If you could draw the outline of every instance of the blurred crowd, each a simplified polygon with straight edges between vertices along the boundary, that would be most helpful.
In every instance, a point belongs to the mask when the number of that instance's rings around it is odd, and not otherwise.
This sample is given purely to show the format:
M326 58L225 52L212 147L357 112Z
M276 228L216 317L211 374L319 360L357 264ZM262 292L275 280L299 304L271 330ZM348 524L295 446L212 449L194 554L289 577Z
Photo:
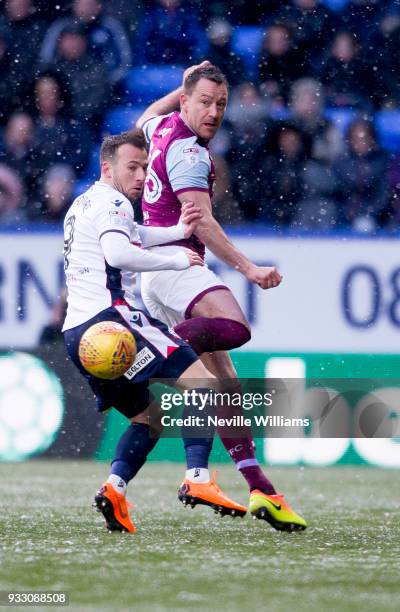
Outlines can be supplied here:
M0 224L60 223L74 196L97 175L97 145L110 126L108 119L114 108L131 120L142 99L137 74L156 65L163 83L163 68L181 76L183 67L207 59L223 68L232 89L225 122L210 146L218 169L214 208L217 218L226 225L258 222L279 231L330 231L345 228L363 232L396 231L400 215L400 84L399 73L400 8L398 0L277 0L253 1L151 0L133 3L129 0L73 0L50 3L40 0L8 0L2 3L0 22Z

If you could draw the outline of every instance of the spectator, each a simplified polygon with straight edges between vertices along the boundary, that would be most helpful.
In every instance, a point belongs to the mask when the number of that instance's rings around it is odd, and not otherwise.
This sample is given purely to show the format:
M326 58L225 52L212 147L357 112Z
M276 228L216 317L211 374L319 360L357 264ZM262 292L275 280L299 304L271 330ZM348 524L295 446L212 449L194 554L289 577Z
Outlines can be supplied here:
M87 50L88 43L85 28L79 25L71 25L63 29L58 44L55 62L47 67L48 70L57 73L67 86L71 96L71 106L72 116L79 121L88 125L93 129L98 128L101 123L102 115L107 107L110 96L110 91L107 81L106 69L102 63L96 61L88 55Z
M290 224L298 203L304 197L303 176L305 163L309 155L309 138L296 125L290 122L277 122L272 129L269 139L269 154L259 162L262 179L261 189L257 199L257 206L256 217L272 226L282 227Z
M59 0L55 3L52 3L47 0L34 0L36 9L38 14L45 18L46 22L50 23L61 15L66 13L70 11L71 0Z
M293 39L291 30L285 23L274 23L267 28L265 33L263 47L260 59L260 68L259 75L264 88L269 97L280 105L287 103L288 91L293 81L305 72L304 68L300 65L298 55L293 46Z
M390 231L398 232L400 220L400 154L393 154L389 156L388 165L387 183L388 193L388 203L386 209L383 209L378 216L379 224L380 226L384 226Z
M354 33L359 41L364 45L367 50L375 56L373 44L376 38L377 30L377 25L387 11L390 6L397 4L397 0L351 0L345 10L340 16L342 27Z
M377 88L377 84L374 71L367 65L362 56L360 47L353 33L349 31L341 31L337 33L332 43L330 54L321 73L321 80L325 87L328 105L337 107L348 106L366 108L371 107L374 94Z
M325 163L323 161L310 159L306 163L303 170L303 189L304 195L303 199L299 201L293 215L292 223L292 227L300 231L328 231L334 229L338 220L337 204L336 200L338 187L337 178L332 169L331 164Z
M268 2L250 2L247 0L236 0L233 2L230 0L210 0L207 2L198 1L199 6L206 14L206 22L211 18L223 18L228 16L230 21L236 26L247 25L253 25L266 22L281 4L281 0L268 0Z
M238 202L233 198L230 169L226 160L221 156L213 156L216 172L218 179L215 184L215 188L213 196L213 214L215 219L221 224L236 225L244 221Z
M7 124L4 134L4 143L7 154L16 161L23 160L23 164L27 155L34 145L35 139L35 134L33 121L30 115L24 112L15 112L10 118Z
M0 125L4 125L13 109L16 102L14 94L14 83L11 74L11 55L9 51L9 45L7 37L4 32L0 32L0 72L1 76L0 85Z
M400 37L400 5L397 1L382 11L380 19L376 21L376 27L371 36L372 41L368 47L370 52L367 56L370 68L374 72L376 80L376 89L374 93L377 106L388 109L392 109L398 107L400 103L399 85L397 76L400 64L398 45Z
M23 206L25 198L23 183L17 173L12 169L1 163L0 166L0 224L10 224L23 223L26 219L26 215Z
M67 313L67 303L68 298L66 289L65 288L61 290L59 299L52 308L50 321L41 330L39 340L39 346L50 345L51 350L56 342L64 342L64 339L61 330L65 320L65 316Z
M133 34L137 32L139 25L143 19L146 11L146 2L141 2L133 3L132 0L107 0L104 6L107 15L113 16L118 15L118 19L128 34L128 42Z
M16 112L10 118L5 127L0 158L4 164L5 163L13 168L24 182L30 198L36 187L36 180L41 171L43 163L40 153L36 151L35 130L34 123L31 116L25 112Z
M0 30L7 43L6 56L9 63L8 79L12 85L10 92L10 102L12 110L23 107L33 79L35 75L34 67L36 62L37 52L46 27L46 22L38 16L32 0L8 0L5 4L5 12L0 17Z
M51 350L53 348L55 343L59 341L63 341L62 329L66 314L67 306L67 291L64 287L61 291L59 299L52 308L50 321L42 328L39 339L39 345L42 346L48 344Z
M386 208L382 210L378 216L379 226L385 226L388 230L397 232L400 224L400 154L390 156L388 163L387 185L388 189L388 203Z
M186 11L179 0L157 0L157 6L150 10L140 25L137 38L137 63L169 64L182 65L194 64L197 60L202 59L207 46L207 42L205 34L190 11Z
M252 82L244 82L233 91L232 96L227 109L226 117L233 126L235 133L241 138L241 133L252 133L252 138L259 139L263 137L263 133L268 116L269 108L270 108L266 98L262 97L257 87Z
M400 108L400 82L399 78L400 70L400 51L399 47L400 41L400 24L393 30L390 31L390 35L385 36L384 44L382 44L382 51L380 59L378 63L378 73L382 84L380 88L382 90L381 102L387 108Z
M300 129L307 133L312 140L311 149L311 155L313 159L325 162L331 162L342 152L343 144L341 135L335 125L323 118L325 99L323 86L317 80L306 78L297 80L292 86L290 96L290 108L293 119Z
M70 166L65 164L59 164L53 166L47 170L43 178L42 197L40 202L34 206L31 217L47 223L62 223L66 212L70 206L73 200L73 191L75 179L74 173Z
M99 0L74 0L72 7L72 16L57 19L49 28L45 36L40 53L40 59L44 65L48 65L54 58L59 47L59 41L64 31L72 26L80 26L88 41L87 52L95 61L103 65L108 76L108 83L113 86L124 78L130 69L132 62L131 51L127 33L119 20L112 16L104 14L104 3Z
M213 64L222 68L230 86L233 87L244 80L245 76L245 71L243 63L240 57L234 53L231 46L232 36L232 27L229 22L224 19L213 19L208 26L207 33L209 41L209 46L206 55L207 59Z
M358 118L350 126L347 136L347 148L344 155L335 162L334 167L340 189L339 195L341 204L342 219L346 225L351 225L355 230L372 231L377 227L377 219L387 204L387 189L384 178L387 171L387 160L386 155L379 146L372 123Z
M228 106L227 115L227 123L230 127L230 141L231 147L228 160L232 169L232 186L234 197L240 204L244 215L247 219L253 219L256 213L253 204L256 200L261 184L261 178L259 172L259 164L262 152L262 147L269 126L268 113L269 107L265 98L262 98L256 86L249 82L245 82L236 89Z
M321 4L320 0L293 0L281 3L281 7L276 16L276 20L287 23L294 34L294 44L298 54L298 65L301 66L302 74L307 74L311 76L317 74L326 47L330 42L339 26L340 22L339 18L326 6Z
M36 80L34 88L34 97L36 109L36 117L35 121L36 131L36 146L46 157L46 166L52 163L67 163L75 168L78 172L83 170L90 151L90 135L86 127L75 120L68 117L68 100L61 97L61 87L55 77L50 74L44 74Z

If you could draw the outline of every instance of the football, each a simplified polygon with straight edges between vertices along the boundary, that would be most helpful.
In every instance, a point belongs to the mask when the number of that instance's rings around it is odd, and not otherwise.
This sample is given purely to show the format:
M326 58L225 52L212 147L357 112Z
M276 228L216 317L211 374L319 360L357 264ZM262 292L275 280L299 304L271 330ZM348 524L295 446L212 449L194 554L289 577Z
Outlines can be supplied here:
M113 380L123 375L132 365L136 356L136 342L132 333L125 327L119 323L112 321L102 321L90 327L83 335L80 341L79 348L79 357L82 365L91 375L103 379L108 379Z

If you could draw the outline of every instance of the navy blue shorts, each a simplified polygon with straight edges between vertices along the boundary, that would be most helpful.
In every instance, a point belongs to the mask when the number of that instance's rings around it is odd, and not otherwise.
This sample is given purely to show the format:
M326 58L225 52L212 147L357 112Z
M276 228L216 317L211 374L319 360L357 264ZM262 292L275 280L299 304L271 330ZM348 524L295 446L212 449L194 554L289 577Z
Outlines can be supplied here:
M97 409L101 412L113 407L130 419L148 407L152 397L149 388L149 378L162 378L176 380L192 364L198 360L198 356L186 342L172 332L165 324L125 304L110 307L100 312L94 317L80 325L64 332L64 338L68 354L73 362L88 381L97 399ZM115 321L127 327L134 335L137 345L137 355L134 363L124 375L114 380L105 380L94 377L85 370L79 360L79 343L84 332L94 324L102 321Z

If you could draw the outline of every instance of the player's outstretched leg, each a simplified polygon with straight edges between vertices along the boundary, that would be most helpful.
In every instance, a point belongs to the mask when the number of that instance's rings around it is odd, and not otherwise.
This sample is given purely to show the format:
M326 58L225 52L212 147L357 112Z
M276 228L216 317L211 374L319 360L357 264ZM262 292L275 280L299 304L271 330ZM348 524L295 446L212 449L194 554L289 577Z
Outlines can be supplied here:
M256 489L251 492L250 496L249 509L253 517L267 521L270 524L277 530L290 532L295 531L300 531L306 529L307 525L306 521L291 508L284 498L283 494L277 494L269 495Z
M247 343L251 336L249 326L239 305L230 291L226 289L218 289L202 296L195 303L190 312L191 317L175 326L175 331L188 341L201 357L206 369L224 383L231 381L231 389L226 390L233 393L241 391L235 368L227 351ZM237 435L233 435L230 428L218 428L217 432L223 444L240 472L247 482L250 490L259 489L268 494L276 494L275 489L260 467L255 455L255 447L251 430L243 430Z
M229 453L238 470L246 480L250 490L249 510L254 518L265 520L278 530L291 531L305 529L307 525L305 520L294 512L284 499L282 495L277 493L274 486L263 471L255 455L255 446L250 428L239 427L237 431L231 427L224 426L216 428L222 442ZM228 371L231 376L229 380L224 380L222 391L233 393L241 391L239 380L232 377L235 373L228 353L217 352L207 355L206 360L209 369L213 371ZM241 407L229 409L231 414L240 413Z
M194 379L205 379L209 384L214 377L205 369L201 361L197 361L188 368L178 382L179 388L190 391L191 400L186 403L183 415L185 420L189 417L195 417L198 413L198 405L203 406L201 413L202 425L186 426L181 430L185 448L187 468L185 477L178 491L178 497L185 506L190 505L192 508L199 504L210 506L219 515L244 516L248 508L237 503L224 494L216 483L215 473L211 478L208 469L208 461L212 446L215 428L203 423L211 423L208 419L214 412L208 400L212 391L211 387L199 387L195 389L191 388Z
M111 465L111 473L109 477L96 494L94 504L98 511L102 513L105 519L108 531L135 532L136 528L129 514L129 507L133 506L126 500L126 493L127 485L145 463L147 456L154 447L158 438L151 435L149 426L141 423L132 423L121 437L116 450L115 456Z

